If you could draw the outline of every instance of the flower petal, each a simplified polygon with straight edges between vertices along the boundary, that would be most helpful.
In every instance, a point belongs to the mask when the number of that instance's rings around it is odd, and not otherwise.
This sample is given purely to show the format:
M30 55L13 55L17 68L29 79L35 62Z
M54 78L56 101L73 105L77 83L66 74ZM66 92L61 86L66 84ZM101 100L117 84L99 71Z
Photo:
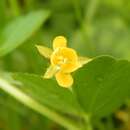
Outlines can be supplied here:
M59 69L57 66L50 65L44 75L44 78L48 79L53 77L55 74Z
M64 47L60 48L59 49L54 51L54 52L51 56L51 64L53 65L57 65L57 64L61 66L61 68L62 72L66 73L70 73L74 71L78 68L79 65L78 62L79 64L78 60L78 56L75 50L70 48ZM64 60L59 59L62 58L67 61L64 61L64 63L60 62Z
M51 49L40 45L36 45L37 48L40 54L46 58L50 58L51 55L53 51Z
M54 50L60 47L66 47L67 45L67 41L65 37L61 36L57 36L53 41L53 48Z
M72 78L71 74L66 74L61 72L57 72L59 73L56 73L55 77L56 75L56 79L58 83L61 87L70 88L72 86L73 82L73 78Z
M79 67L81 67L85 64L86 64L92 60L92 58L84 57L78 57Z

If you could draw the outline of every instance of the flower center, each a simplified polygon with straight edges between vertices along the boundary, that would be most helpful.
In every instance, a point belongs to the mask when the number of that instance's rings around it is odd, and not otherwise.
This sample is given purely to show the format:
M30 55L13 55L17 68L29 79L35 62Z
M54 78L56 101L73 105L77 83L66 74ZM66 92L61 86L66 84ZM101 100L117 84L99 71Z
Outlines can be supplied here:
M66 63L70 60L69 59L63 56L58 56L57 59L58 60L57 63L59 65L68 64Z
M61 70L65 72L72 72L75 68L77 65L78 57L76 53L73 49L65 47L61 47L63 48L58 48L52 53L51 58L51 63L52 65L56 65L56 66L60 67Z

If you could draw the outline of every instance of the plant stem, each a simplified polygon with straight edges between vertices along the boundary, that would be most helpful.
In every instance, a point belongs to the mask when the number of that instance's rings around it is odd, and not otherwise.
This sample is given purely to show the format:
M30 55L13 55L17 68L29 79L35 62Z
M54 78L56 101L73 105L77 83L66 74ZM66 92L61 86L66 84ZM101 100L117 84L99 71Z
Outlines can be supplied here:
M82 22L82 18L81 11L79 10L81 10L79 6L80 5L79 0L73 0L72 3L73 1L73 5L75 13L76 18L79 25L81 26Z
M87 12L86 17L85 15L85 20L83 21L81 13L80 9L81 10L79 6L80 4L79 0L73 0L73 5L75 10L75 14L78 22L80 26L81 34L82 32L83 39L85 42L90 54L93 54L94 52L94 48L90 41L90 30L89 30L91 26L90 24L92 20L92 19L94 16L97 4L97 1L99 0L91 0L90 4L88 5L90 6L86 12Z
M96 13L99 1L100 0L90 0L90 4L89 2L88 7L86 11L87 12L85 18L85 22L86 20L88 24L91 24L95 14Z
M93 130L90 120L91 118L90 117L92 116L86 115L86 112L85 114L84 112L83 117L85 121L85 130Z
M18 0L9 0L10 4L10 6L13 16L19 16L21 14L21 10L19 6Z
M42 115L43 115L51 119L52 120L53 120L57 123L58 123L64 127L71 130L80 130L80 127L77 122L74 122L68 118L61 115L57 113L51 109L50 109L47 107L40 104L35 100L30 97L21 91L13 85L9 83L9 82L2 78L0 78L0 88L9 94L22 103L28 107L36 111Z

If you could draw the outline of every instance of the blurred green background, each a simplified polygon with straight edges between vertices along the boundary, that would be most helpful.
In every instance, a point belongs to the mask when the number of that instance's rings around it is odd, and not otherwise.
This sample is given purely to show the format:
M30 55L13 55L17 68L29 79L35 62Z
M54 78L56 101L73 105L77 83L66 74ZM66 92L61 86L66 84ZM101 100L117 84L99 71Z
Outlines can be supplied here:
M37 51L35 47L36 44L42 44L51 47L53 38L59 35L64 35L68 40L68 45L73 48L76 49L79 55L93 57L100 55L111 55L120 59L130 59L130 0L0 0L0 57L0 71L13 72L26 72L38 74L42 75L48 65L45 59L40 56ZM0 90L0 130L63 130L60 126L25 107L6 94ZM16 46L11 44L14 43L19 44ZM110 130L107 126L105 130Z

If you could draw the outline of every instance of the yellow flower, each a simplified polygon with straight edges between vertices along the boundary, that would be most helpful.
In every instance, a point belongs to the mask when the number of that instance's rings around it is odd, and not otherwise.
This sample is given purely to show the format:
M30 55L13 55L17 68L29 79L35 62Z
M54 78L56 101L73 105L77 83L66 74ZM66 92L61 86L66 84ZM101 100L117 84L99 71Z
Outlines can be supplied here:
M55 76L57 81L60 86L68 88L71 87L74 81L73 82L73 77L71 75L72 71L73 72L84 65L84 64L88 63L91 59L83 57L79 57L74 49L70 48L67 47L67 41L65 37L61 36L57 36L53 41L53 50L52 50L49 48L42 46L38 45L36 46L40 54L45 57L49 59L50 59L50 64L51 64L48 68L45 74L44 73L44 78L53 78L51 77Z

